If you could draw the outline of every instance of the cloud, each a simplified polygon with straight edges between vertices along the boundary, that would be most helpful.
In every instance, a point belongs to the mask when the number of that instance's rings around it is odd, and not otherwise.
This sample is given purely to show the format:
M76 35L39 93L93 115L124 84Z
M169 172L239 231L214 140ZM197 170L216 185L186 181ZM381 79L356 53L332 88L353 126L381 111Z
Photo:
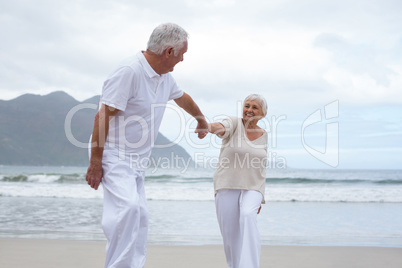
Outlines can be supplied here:
M84 1L18 1L1 3L0 32L3 41L1 45L0 56L0 90L11 93L15 96L17 92L46 93L56 90L64 90L80 99L99 94L104 79L118 61L137 50L145 41L152 27L144 27L143 23L131 24L133 14L139 18L145 15L142 11L132 8L130 9L110 1ZM142 39L135 48L135 39Z
M0 90L2 99L11 99L24 93L45 94L58 90L63 90L80 100L100 94L104 79L119 61L145 48L149 36L154 27L163 22L176 22L190 33L189 48L184 61L176 67L173 75L180 86L195 99L207 117L211 119L218 115L238 115L241 102L248 94L256 92L265 95L269 105L269 116L288 116L281 124L278 150L297 151L301 149L299 134L302 123L311 113L338 99L340 104L340 120L341 146L346 155L349 148L361 148L376 143L378 148L388 148L401 142L399 135L388 135L402 131L399 114L402 101L402 34L400 30L402 23L402 2L398 0L327 0L279 0L265 1L209 0L205 1L185 0L164 1L158 0L136 1L80 0L65 1L45 0L0 1ZM176 115L167 113L160 130L170 138L178 135L174 128L182 127ZM302 161L296 156L293 161Z
M356 74L366 74L376 81L377 85L388 87L390 86L390 76L396 74L391 68L386 65L384 56L388 55L388 52L363 44L352 44L348 42L343 38L335 34L329 34L325 33L318 36L315 40L315 45L326 49L330 51L332 55L332 59L335 64L340 67L351 71Z
M390 20L400 21L396 11L401 4L390 1L359 1L347 4L343 1L260 1L242 2L231 0L219 0L198 2L193 0L168 2L160 0L120 2L87 0L66 2L45 0L30 1L1 2L0 32L4 42L0 46L0 89L4 92L15 96L20 92L44 92L60 88L80 99L99 94L101 85L107 74L121 59L144 48L149 34L156 25L165 21L172 21L183 25L190 33L190 47L182 67L178 67L174 74L180 84L193 91L198 97L223 96L229 91L242 98L244 92L261 91L275 100L286 101L293 105L290 93L298 99L305 94L316 94L315 99L325 99L325 95L335 87L331 79L336 80L340 76L354 74L354 83L368 84L372 78L379 86L392 87L401 63L391 59L396 50L384 55L384 50L378 50L376 55L368 44L384 38L391 44L400 34ZM339 58L346 53L353 54L354 58ZM377 27L367 30L363 25L373 25ZM360 61L368 54L367 65ZM337 91L340 95L334 97L348 96L345 92ZM367 50L361 50L359 46L366 46Z

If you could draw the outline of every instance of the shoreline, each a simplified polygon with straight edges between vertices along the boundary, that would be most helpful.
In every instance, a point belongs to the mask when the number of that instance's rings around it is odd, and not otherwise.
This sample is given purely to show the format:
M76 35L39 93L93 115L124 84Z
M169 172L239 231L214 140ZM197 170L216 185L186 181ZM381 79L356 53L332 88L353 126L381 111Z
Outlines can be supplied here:
M354 267L377 268L402 268L402 248L380 247L324 246L262 246L260 267L281 268L324 268L335 267L350 268ZM104 257L105 241L54 240L48 239L6 238L0 238L0 267L39 268L51 268L55 267L62 268L80 268L103 267ZM148 245L146 268L182 268L186 267L201 268L220 268L226 266L224 253L222 245L183 246L179 245Z

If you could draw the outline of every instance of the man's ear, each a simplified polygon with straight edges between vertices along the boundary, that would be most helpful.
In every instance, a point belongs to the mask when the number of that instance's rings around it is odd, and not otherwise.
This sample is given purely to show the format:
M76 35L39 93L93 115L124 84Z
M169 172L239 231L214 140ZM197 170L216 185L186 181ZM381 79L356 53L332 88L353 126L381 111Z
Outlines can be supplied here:
M166 50L166 56L173 56L174 52L174 48L172 47L168 47Z

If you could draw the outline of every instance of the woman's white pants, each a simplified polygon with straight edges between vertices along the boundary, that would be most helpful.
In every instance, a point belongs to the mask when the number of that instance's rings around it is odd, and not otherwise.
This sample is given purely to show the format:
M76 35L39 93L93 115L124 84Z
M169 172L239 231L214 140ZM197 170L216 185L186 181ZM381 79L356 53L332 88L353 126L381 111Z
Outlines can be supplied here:
M107 155L103 160L103 175L102 184L104 191L104 201L102 223L103 230L107 239L105 268L140 268L144 267L146 254L146 250L148 227L148 213L144 185L145 172L130 168L129 164L121 161L116 162L113 156Z
M218 191L215 200L217 216L223 240L226 259L229 268L258 268L260 260L261 246L260 236L257 224L257 213L262 201L262 194L257 191L224 189Z

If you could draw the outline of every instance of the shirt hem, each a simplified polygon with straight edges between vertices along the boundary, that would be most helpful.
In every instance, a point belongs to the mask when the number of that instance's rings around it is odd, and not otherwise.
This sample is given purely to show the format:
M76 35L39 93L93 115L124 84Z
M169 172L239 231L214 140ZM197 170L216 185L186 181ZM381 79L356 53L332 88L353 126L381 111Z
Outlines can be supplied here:
M214 195L216 196L219 190L225 190L223 189L232 190L241 190L252 191L256 191L260 193L261 193L262 197L262 202L260 203L264 204L266 203L265 200L265 195L259 190L252 189L248 189L243 187L237 187L239 188L233 187L220 187L222 188L218 188L213 191L215 192Z
M116 104L113 103L109 101L105 100L101 100L101 104L102 103L108 106L118 109L120 111L125 111L126 107Z

